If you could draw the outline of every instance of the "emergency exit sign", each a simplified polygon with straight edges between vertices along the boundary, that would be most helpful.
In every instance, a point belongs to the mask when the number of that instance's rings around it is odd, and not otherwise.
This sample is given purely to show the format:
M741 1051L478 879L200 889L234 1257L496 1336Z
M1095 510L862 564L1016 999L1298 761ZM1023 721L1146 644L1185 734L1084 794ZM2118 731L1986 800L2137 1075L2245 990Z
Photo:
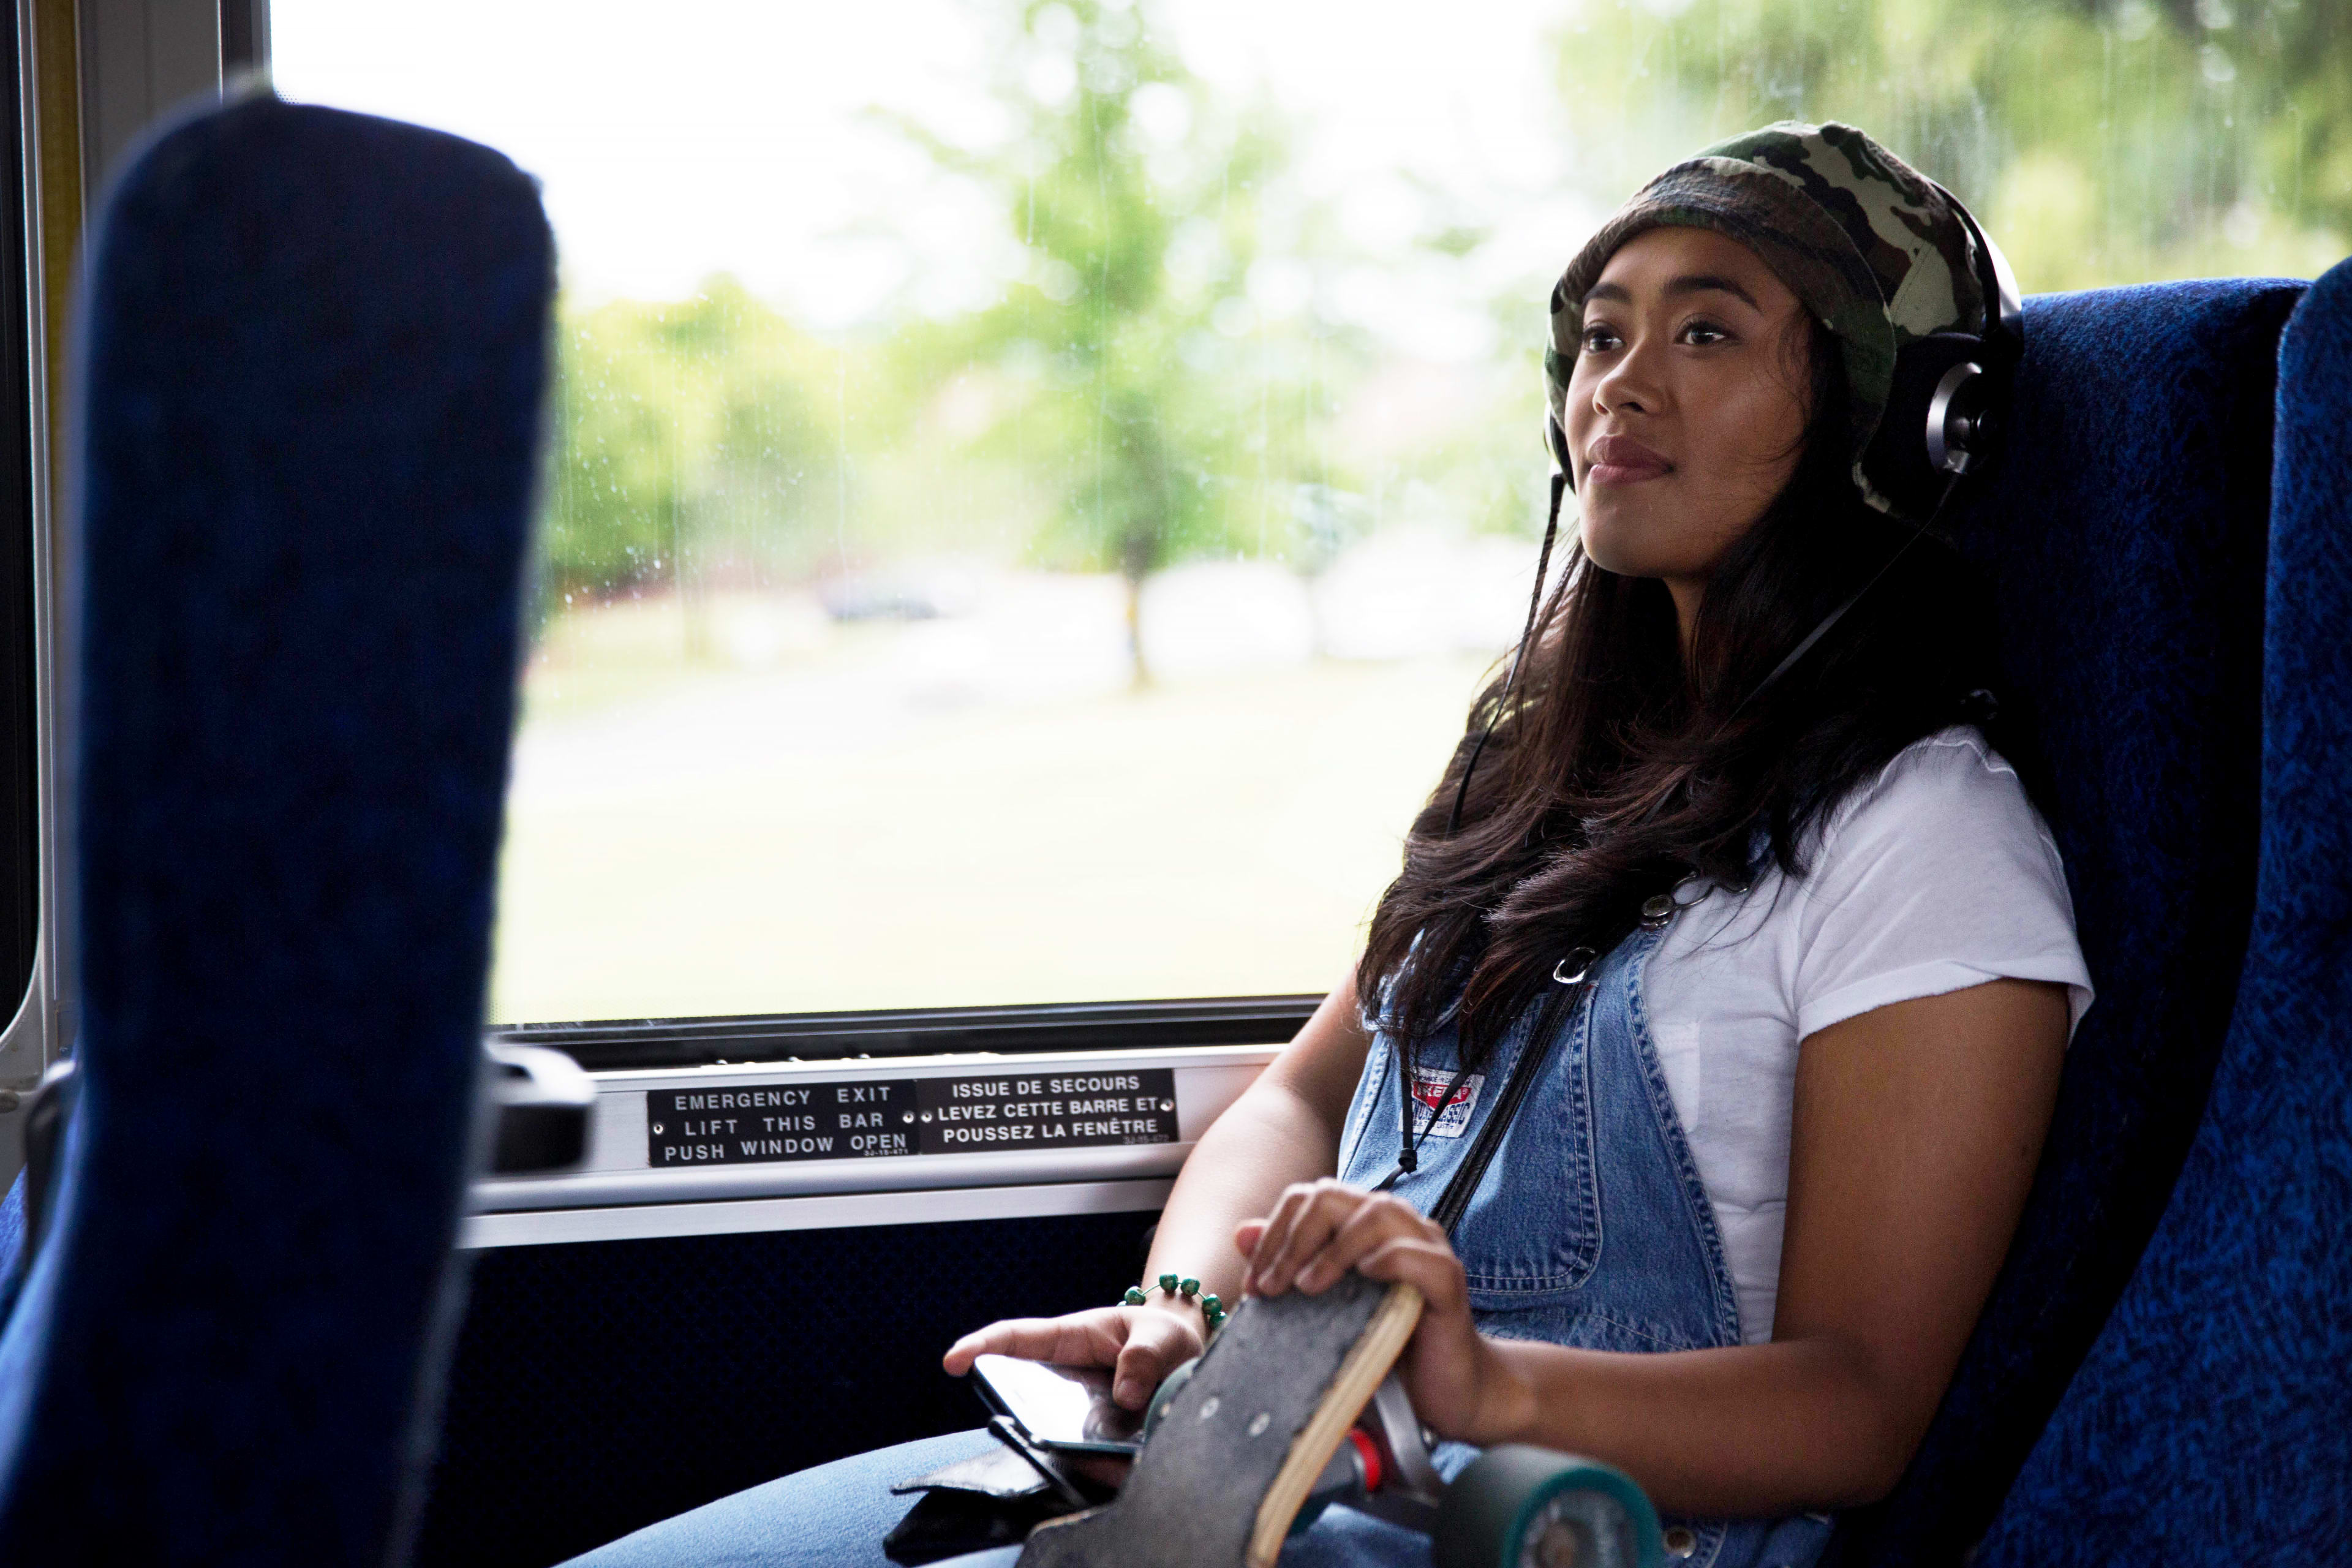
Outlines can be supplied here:
M648 1164L656 1170L736 1163L1099 1147L1173 1142L1177 1137L1173 1069L1168 1069L1022 1072L920 1079L865 1079L720 1088L666 1089L647 1092Z

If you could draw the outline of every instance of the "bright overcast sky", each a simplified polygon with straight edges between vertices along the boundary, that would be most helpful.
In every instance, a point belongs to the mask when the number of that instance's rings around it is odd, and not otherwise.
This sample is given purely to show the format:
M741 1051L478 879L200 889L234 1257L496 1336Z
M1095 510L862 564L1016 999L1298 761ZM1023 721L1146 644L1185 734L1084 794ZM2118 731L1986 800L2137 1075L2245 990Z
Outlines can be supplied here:
M601 0L272 0L272 46L278 88L287 98L365 110L446 128L499 147L543 181L570 289L588 296L678 297L712 272L729 270L819 328L856 322L902 283L934 308L967 307L992 293L1008 266L1000 220L988 202L945 188L918 153L858 117L868 105L902 109L952 134L984 134L990 110L973 84L983 55L973 0L672 0L660 7ZM1373 255L1399 258L1381 314L1427 324L1413 350L1454 357L1479 353L1484 296L1559 268L1591 216L1557 191L1566 157L1544 79L1543 36L1574 0L1451 0L1441 26L1379 24L1330 0L1161 0L1162 34L1217 91L1242 94L1262 88L1305 134L1303 178L1336 204L1350 237ZM1496 237L1467 268L1408 256L1410 236L1427 220L1412 180L1444 193L1453 214L1496 226Z

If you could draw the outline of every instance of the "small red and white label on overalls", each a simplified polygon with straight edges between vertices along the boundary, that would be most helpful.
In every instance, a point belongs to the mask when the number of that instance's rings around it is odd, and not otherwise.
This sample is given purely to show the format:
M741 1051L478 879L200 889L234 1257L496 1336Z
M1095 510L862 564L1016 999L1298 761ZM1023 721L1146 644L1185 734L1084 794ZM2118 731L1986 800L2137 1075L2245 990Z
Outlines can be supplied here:
M1485 1080L1484 1074L1473 1073L1464 1078L1448 1103L1441 1104L1454 1078L1453 1070L1415 1068L1413 1078L1415 1133L1447 1138L1460 1138L1465 1131Z

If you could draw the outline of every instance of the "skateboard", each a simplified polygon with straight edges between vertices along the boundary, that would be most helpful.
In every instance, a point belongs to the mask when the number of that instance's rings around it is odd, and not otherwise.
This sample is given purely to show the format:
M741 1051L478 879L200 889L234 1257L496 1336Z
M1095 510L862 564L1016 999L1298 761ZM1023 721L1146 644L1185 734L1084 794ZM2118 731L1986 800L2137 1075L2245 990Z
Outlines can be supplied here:
M1171 1374L1155 1396L1141 1450L1118 1498L1108 1504L1039 1525L1028 1537L1018 1568L1273 1568L1286 1539L1330 1506L1349 1506L1431 1535L1435 1568L1660 1568L1663 1542L1657 1516L1639 1487L1621 1472L1599 1463L1517 1445L1488 1449L1447 1485L1432 1466L1427 1437L1392 1370L1422 1314L1423 1298L1411 1285L1381 1285L1352 1273L1321 1294L1249 1299L1237 1308L1204 1355Z

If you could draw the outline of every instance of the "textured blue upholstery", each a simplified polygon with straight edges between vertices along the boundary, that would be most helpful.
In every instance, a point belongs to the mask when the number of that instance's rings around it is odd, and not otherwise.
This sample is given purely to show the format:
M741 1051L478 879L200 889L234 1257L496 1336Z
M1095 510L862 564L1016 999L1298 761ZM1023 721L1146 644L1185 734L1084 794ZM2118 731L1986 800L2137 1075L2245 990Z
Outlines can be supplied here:
M530 181L486 148L390 121L257 99L185 121L148 145L110 196L92 253L79 353L77 778L79 1100L65 1141L51 1227L0 1343L0 1561L17 1568L57 1563L383 1563L414 1517L420 1405L430 1405L458 1290L449 1258L475 1129L493 870L517 670L520 590L553 287L551 242Z
M2012 745L2046 812L2065 859L2084 948L2100 997L2072 1044L2045 1159L2002 1275L1912 1468L1886 1503L1849 1515L1831 1550L1832 1563L1956 1563L1986 1526L2137 1262L2187 1151L2226 1029L2253 904L2258 804L2263 594L2276 342L2301 283L2225 280L2138 287L2029 300L2010 456L1957 529L1964 551L1989 575L1997 607L2006 712L2030 744Z
M2252 935L2226 1047L2186 1167L2140 1267L2021 1475L1980 1559L1989 1564L2224 1564L2341 1560L2352 1525L2352 262L2321 279L2288 325L2283 348L2265 641L2260 883Z
M25 1203L26 1176L21 1171L11 1184L4 1198L0 1198L0 1281L12 1278L25 1237L26 1223ZM5 1303L0 1303L0 1310L5 1310Z

